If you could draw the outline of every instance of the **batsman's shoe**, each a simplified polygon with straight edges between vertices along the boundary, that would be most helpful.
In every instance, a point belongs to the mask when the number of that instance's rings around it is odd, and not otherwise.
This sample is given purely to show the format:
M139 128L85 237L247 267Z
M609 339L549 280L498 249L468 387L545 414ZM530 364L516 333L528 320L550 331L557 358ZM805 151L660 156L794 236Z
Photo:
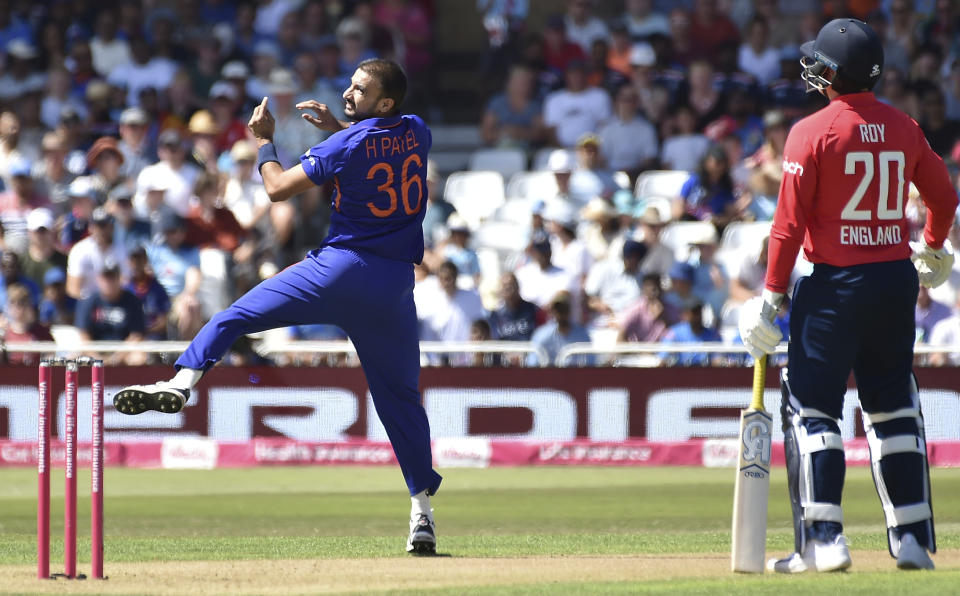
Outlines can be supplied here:
M802 573L810 570L820 572L840 571L848 568L852 563L846 538L840 534L832 541L826 542L812 539L807 541L804 552L800 554L796 552L783 559L770 559L767 564L768 570L784 574Z
M435 524L433 520L429 515L421 513L417 515L410 520L410 532L406 547L406 551L410 553L423 555L436 553L436 545Z
M919 544L913 534L907 533L901 538L899 553L897 557L897 565L898 569L911 570L919 569L934 570L934 564L925 548Z
M180 411L187 402L190 394L189 390L171 386L169 382L162 381L151 385L135 385L127 387L117 392L114 396L113 402L116 409L123 414L134 415L150 410L166 413L175 413Z

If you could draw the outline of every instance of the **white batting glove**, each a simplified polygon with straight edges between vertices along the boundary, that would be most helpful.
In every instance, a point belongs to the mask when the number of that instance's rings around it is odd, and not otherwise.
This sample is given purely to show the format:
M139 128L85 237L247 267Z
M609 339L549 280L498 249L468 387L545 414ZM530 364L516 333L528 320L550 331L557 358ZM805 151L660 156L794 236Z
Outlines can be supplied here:
M777 345L782 338L782 332L773 322L780 304L785 294L764 290L761 296L749 299L740 309L739 328L741 339L751 355L758 360L774 352Z
M918 272L919 282L927 288L934 288L941 285L948 279L953 267L954 257L946 245L940 249L934 249L926 245L925 241L910 242L910 246L913 252L911 258Z

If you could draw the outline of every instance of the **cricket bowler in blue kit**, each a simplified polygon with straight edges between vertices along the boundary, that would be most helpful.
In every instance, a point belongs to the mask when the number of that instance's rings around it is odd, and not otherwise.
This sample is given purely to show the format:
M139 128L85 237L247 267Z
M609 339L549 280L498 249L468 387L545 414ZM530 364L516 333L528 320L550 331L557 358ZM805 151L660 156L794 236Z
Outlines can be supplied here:
M297 166L283 170L273 145L274 121L267 108L267 97L254 111L248 125L259 145L258 164L268 196L274 202L286 200L314 186L333 181L331 224L327 238L303 260L258 285L214 317L203 327L176 363L177 373L171 381L125 388L114 396L115 407L127 415L149 410L178 412L202 374L217 362L240 335L281 327L308 324L333 324L343 328L355 345L376 409L394 449L413 502L407 552L434 553L436 541L430 498L438 489L442 478L432 467L429 425L418 388L420 365L413 265L421 261L425 247L421 224L426 210L426 168L432 133L418 116L398 113L406 92L406 77L399 65L389 60L373 59L360 63L344 95L345 113L354 123L338 122L324 105L312 100L298 104L304 119L324 130L335 131L329 138L306 151Z

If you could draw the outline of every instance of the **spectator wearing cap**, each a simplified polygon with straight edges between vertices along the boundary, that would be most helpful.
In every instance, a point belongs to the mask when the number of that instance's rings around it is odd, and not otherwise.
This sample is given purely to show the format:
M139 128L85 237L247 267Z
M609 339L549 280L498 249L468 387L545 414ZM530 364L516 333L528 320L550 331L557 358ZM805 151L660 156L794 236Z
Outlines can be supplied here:
M713 146L706 154L695 173L691 175L681 188L679 196L673 202L673 217L678 220L709 221L722 230L729 222L739 217L743 207L734 195L734 189L730 173L731 169L726 153L722 147Z
M69 196L68 191L69 185L76 177L66 167L67 151L62 138L58 133L51 131L44 134L41 141L42 159L34 164L33 171L35 181L39 193L48 197L53 205L54 214L58 216L64 214L69 208Z
M145 338L151 340L163 340L167 339L168 314L171 307L171 301L165 290L150 270L146 249L142 246L138 246L130 250L128 259L130 276L123 289L136 296L143 306L145 321Z
M551 142L564 147L573 147L584 134L594 132L611 117L611 104L609 95L602 89L587 86L585 65L581 60L569 64L565 72L565 88L549 93L544 101L543 120L548 130L548 137Z
M702 134L698 132L696 115L689 105L681 103L673 107L669 125L670 134L663 139L660 157L661 164L667 169L683 170L691 172L695 170L697 166L710 147L710 141Z
M634 40L643 40L655 34L670 36L670 26L667 17L663 14L654 10L654 0L626 0L623 12L619 19L625 26Z
M6 304L6 293L8 288L13 285L20 285L27 289L31 304L34 307L38 304L41 297L41 293L40 286L24 275L21 266L21 258L17 253L7 250L0 257L0 304Z
M163 180L167 187L163 203L179 214L184 216L188 213L194 185L201 169L187 161L187 149L184 139L176 129L167 129L161 133L158 139L158 153L160 161L143 169L137 179L137 190L134 201L135 208L142 214L146 214L145 203L147 188L152 181Z
M218 160L220 151L217 144L217 140L221 131L211 113L207 110L197 110L191 117L188 124L188 129L191 139L191 146L190 161L207 173L214 174L218 173Z
M106 136L97 139L88 151L86 157L87 168L91 172L90 183L96 194L97 203L101 205L105 203L110 192L119 186L127 184L127 179L123 176L122 169L124 157L115 138Z
M114 236L115 242L128 251L138 246L143 246L151 241L152 233L150 221L136 216L133 207L133 191L125 185L121 185L111 191L105 208L114 217Z
M6 44L5 51L7 62L4 75L0 75L0 99L7 103L28 94L42 91L46 82L46 77L35 68L35 62L39 55L37 48L27 39L18 38L10 41Z
M573 279L577 293L573 297L578 304L579 298L589 270L592 264L592 259L586 247L577 237L578 220L577 216L578 210L566 203L551 201L546 206L543 215L550 238L552 263L563 270Z
M575 280L565 271L552 263L552 255L550 241L546 238L534 237L526 251L529 261L518 268L515 272L521 295L523 299L533 303L541 308L545 308L558 291L579 292L579 287Z
M427 247L431 248L441 240L443 230L449 218L455 211L454 206L444 199L441 184L441 178L436 164L432 159L428 159L427 168L427 199L426 211L422 223L424 236Z
M744 165L749 173L747 188L753 197L749 209L757 220L766 221L771 220L775 209L780 186L783 176L783 152L790 125L782 111L770 110L764 116L764 144L753 154L744 160Z
M120 139L118 147L124 158L121 172L124 177L130 179L136 179L144 168L156 162L156 157L148 137L150 120L146 111L139 107L132 107L124 110L121 114L119 120L119 131Z
M265 231L269 226L268 215L271 208L271 204L262 184L255 182L253 178L256 155L256 149L252 142L245 140L236 141L230 151L230 155L232 166L226 185L224 193L224 204L229 209L243 228L248 230L258 227ZM260 222L264 222L265 226L259 226Z
M566 28L565 21L562 15L551 15L546 20L542 33L542 47L541 52L545 63L548 69L558 76L562 75L567 69L570 63L575 62L583 63L586 58L586 52L577 44L569 40L566 36Z
M245 93L247 97L255 99L269 95L269 81L271 72L280 65L280 54L279 49L274 41L269 39L261 39L254 45L252 53L252 71L251 76L247 78L245 85Z
M160 91L166 90L170 85L176 72L176 65L165 58L154 56L148 41L142 36L138 35L128 40L131 52L131 61L112 70L107 76L108 83L127 89L126 105L135 106L140 105L140 94L143 89L150 87Z
M89 235L89 225L93 212L97 206L97 194L90 181L89 176L81 176L73 180L69 186L67 192L69 199L69 210L61 220L59 244L63 250L68 251L77 243Z
M276 69L270 74L268 91L270 108L276 122L275 142L281 159L287 162L295 161L299 156L316 143L326 134L320 131L301 117L301 112L295 108L294 100L300 89L291 71L286 69Z
M533 303L523 299L520 293L517 278L513 273L508 272L501 275L499 282L498 295L499 302L497 308L491 312L488 318L493 338L503 341L529 341L535 329L546 321L546 314Z
M463 277L470 287L475 288L479 287L481 273L477 254L469 245L471 234L468 224L458 213L452 212L446 222L448 236L439 251L444 261L449 261L456 265L459 275Z
M210 112L219 132L216 138L216 148L218 152L229 151L235 143L246 138L246 127L243 121L237 117L238 108L243 104L239 86L225 80L221 80L213 84L210 90Z
M54 66L48 71L45 86L46 91L41 101L40 110L40 119L47 128L52 129L57 126L63 108L69 106L81 113L86 113L86 107L81 99L72 94L72 84L70 72L64 66Z
M583 199L583 197L575 198L572 195L570 185L571 177L576 165L576 161L571 151L564 149L556 149L549 154L547 162L547 169L553 173L557 188L556 196L548 198L553 202L559 202L575 206L579 206L579 199Z
M562 364L556 359L560 351L566 346L573 343L590 343L590 337L585 328L574 321L573 314L573 299L568 291L559 291L549 299L546 305L546 310L550 317L548 321L536 329L531 338L531 343L536 347L541 349L546 353L549 365L559 366ZM579 356L574 359L575 366L590 366L593 362L592 356ZM527 366L537 366L541 365L537 353L530 353L527 358Z
M721 337L717 331L704 324L704 305L695 300L682 307L682 320L668 328L661 341L665 344L714 342L721 342ZM662 364L676 366L703 366L718 365L722 362L722 358L719 354L704 352L690 352L668 353L664 352L660 354Z
M8 189L12 187L13 182L10 169L13 164L35 161L39 156L34 147L21 143L21 124L20 119L13 111L0 112L0 173L4 186Z
M718 237L715 227L703 228L702 233L689 239L691 250L687 261L693 268L693 284L692 291L696 298L710 308L712 314L719 316L729 296L729 277L724 264L715 259L718 246Z
M176 337L182 339L193 337L204 322L200 292L203 277L200 268L200 258L198 248L185 244L186 232L186 220L175 212L169 211L163 214L159 222L160 233L156 236L154 242L146 247L151 267L160 283L174 302L171 312L173 325L176 330Z
M542 106L536 95L536 73L528 65L514 65L510 70L504 90L491 98L486 107L480 126L481 136L485 144L496 147L514 147L528 149L539 144L543 141L545 133L542 116Z
M340 72L348 75L353 73L360 62L377 56L370 46L371 33L369 28L363 20L355 16L343 18L336 28L335 33L340 49L339 63Z
M582 207L591 199L598 196L606 200L610 200L619 187L613 176L613 171L607 168L601 150L601 141L597 135L591 133L583 135L577 142L575 153L577 165L571 176L570 183L570 194Z
M28 237L27 249L23 252L21 262L21 269L24 275L40 287L43 283L43 277L47 270L53 267L65 270L67 262L67 256L56 248L55 233L55 222L53 214L50 209L43 207L32 210L28 215L26 222Z
M470 340L470 326L474 320L486 317L479 293L474 289L465 289L458 287L457 280L460 272L452 261L445 261L438 267L435 285L422 281L415 294L415 298L421 326L421 340L460 342ZM463 357L451 357L451 362L463 365L467 359Z
M95 293L97 276L107 262L117 263L126 272L126 255L123 247L114 241L113 226L113 219L105 209L101 207L93 211L90 222L90 235L73 245L68 254L66 290L69 295L78 299L86 298Z
M625 171L634 179L641 171L653 168L656 164L659 145L656 130L653 125L641 116L639 95L633 85L624 85L619 88L614 97L614 117L599 129L598 136L601 152L610 168L615 171Z
M616 209L609 202L599 197L594 197L579 213L582 223L579 229L579 235L587 249L594 262L601 261L611 257L616 258L618 252L614 249L614 244L621 245L624 231L621 226Z
M45 273L43 279L43 293L38 309L39 321L46 325L73 325L75 320L75 312L77 300L67 295L65 287L66 275L64 269L56 268L50 268Z
M644 274L656 273L662 276L666 276L675 262L675 257L672 249L661 241L661 234L668 222L655 207L646 206L637 221L639 225L632 238L643 243L647 248L647 253L641 264L641 269Z
M621 259L610 259L596 263L590 270L585 287L588 308L595 318L594 323L597 327L615 327L626 311L640 298L643 275L640 266L646 254L646 245L630 238L624 242Z
M753 76L761 86L767 86L780 76L780 62L779 51L770 45L770 32L768 23L764 17L757 15L752 18L747 27L745 40L740 46L738 60L738 66L740 70Z
M89 42L93 66L100 75L106 77L117 68L129 64L132 60L131 50L126 40L118 36L117 18L114 12L110 10L103 10L97 16L94 35Z
M31 164L25 160L19 160L9 165L9 172L11 180L11 185L8 190L0 194L0 219L4 232L4 242L8 250L22 252L27 247L27 217L32 210L41 207L52 207L47 198L36 191L31 171Z
M31 365L36 363L41 355L32 353L15 351L18 344L42 341L53 341L49 328L37 321L36 303L31 301L29 290L21 284L14 283L6 288L2 315L0 315L0 345L6 345L0 353L0 361L4 364Z
M684 262L676 262L671 268L668 275L671 285L663 297L664 305L669 308L671 312L682 313L684 309L695 303L699 303L698 298L693 294L694 268L691 264ZM677 321L668 321L672 324Z
M107 262L96 277L96 290L89 296L78 303L75 315L75 325L80 331L81 338L85 341L123 341L129 343L135 343L143 340L145 333L145 319L143 305L137 297L123 287L120 266L114 262ZM142 354L117 352L106 357L104 361L113 364L141 364L145 358Z

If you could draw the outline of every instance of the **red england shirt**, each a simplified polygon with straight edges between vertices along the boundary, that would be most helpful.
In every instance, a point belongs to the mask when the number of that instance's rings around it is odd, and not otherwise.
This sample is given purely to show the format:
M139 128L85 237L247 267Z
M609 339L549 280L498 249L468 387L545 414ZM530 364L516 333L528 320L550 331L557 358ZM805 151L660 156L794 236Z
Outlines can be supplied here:
M905 208L910 181L915 184L927 209L924 239L931 248L940 248L948 234L959 199L943 162L931 149L917 123L904 113L876 99L871 92L840 95L822 109L796 123L790 131L786 142L782 167L784 172L770 236L766 287L775 292L786 292L800 245L809 261L842 267L909 258L911 253Z

